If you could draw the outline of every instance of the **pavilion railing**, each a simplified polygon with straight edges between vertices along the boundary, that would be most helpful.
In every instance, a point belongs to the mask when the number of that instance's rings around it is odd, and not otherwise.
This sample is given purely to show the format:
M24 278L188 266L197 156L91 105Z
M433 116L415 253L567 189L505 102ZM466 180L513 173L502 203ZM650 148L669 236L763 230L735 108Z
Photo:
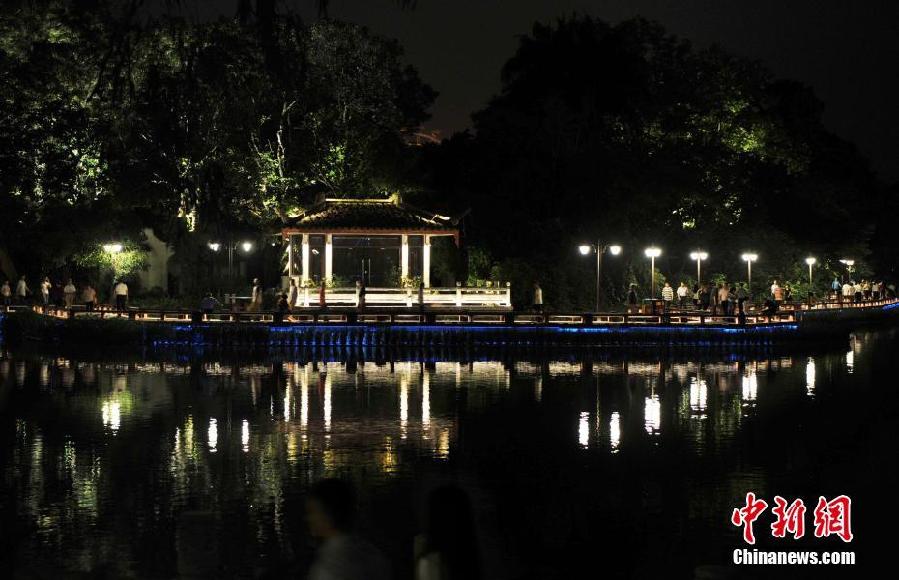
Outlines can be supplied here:
M454 308L477 307L493 307L511 310L511 299L510 288L506 287L485 288L481 287L426 287L422 294L423 305L427 307L447 307ZM407 308L419 305L419 297L417 289L409 288L365 288L365 305L370 307ZM352 287L326 288L325 303L329 306L358 306L359 296L356 288ZM295 307L308 308L319 308L319 290L315 288L302 288Z

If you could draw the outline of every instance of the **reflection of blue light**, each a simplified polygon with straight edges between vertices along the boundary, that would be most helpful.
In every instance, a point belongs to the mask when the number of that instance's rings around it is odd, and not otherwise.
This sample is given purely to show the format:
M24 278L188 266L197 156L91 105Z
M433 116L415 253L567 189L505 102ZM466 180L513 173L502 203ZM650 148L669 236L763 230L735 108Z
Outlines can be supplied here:
M881 308L884 310L892 310L898 308L899 308L899 302L896 302L891 304L885 305Z

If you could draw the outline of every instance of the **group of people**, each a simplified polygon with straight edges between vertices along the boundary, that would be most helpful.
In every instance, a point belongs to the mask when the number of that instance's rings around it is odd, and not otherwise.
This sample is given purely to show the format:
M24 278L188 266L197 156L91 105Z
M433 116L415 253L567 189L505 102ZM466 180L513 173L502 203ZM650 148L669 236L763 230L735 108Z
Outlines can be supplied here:
M886 298L890 290L883 281L876 281L862 280L858 282L850 279L841 284L839 279L835 278L831 284L831 292L833 298L842 302L847 302L858 303Z
M70 277L65 283L59 282L54 284L48 276L42 279L36 293L29 287L26 276L22 275L13 289L9 280L5 280L0 287L0 299L4 306L19 305L28 305L35 301L45 309L54 306L60 308L71 308L77 304L83 305L86 310L91 311L95 308L98 302L98 294L95 288L88 282L79 289ZM121 311L127 308L128 296L128 286L123 280L116 280L111 291L117 309Z
M751 298L748 287L743 283L730 284L726 282L714 284L705 283L701 284L694 284L691 289L685 282L681 282L676 291L669 282L665 282L661 294L667 310L675 304L683 310L690 307L726 316L744 313L744 303ZM635 285L631 285L628 295L629 305L636 306L637 302Z

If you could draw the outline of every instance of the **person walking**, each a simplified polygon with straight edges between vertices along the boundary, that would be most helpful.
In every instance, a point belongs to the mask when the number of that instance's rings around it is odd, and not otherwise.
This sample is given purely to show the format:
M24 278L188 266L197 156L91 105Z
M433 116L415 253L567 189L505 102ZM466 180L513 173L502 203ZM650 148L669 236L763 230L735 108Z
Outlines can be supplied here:
M51 285L49 277L45 277L40 286L41 302L45 311L49 307L50 301L50 295Z
M674 299L674 290L671 286L669 282L665 281L661 294L664 302L664 307L666 311L670 309L671 304Z
M71 308L75 302L75 298L77 291L72 279L69 277L68 281L63 290L64 294L64 304L67 309Z
M701 310L705 311L709 310L712 301L711 296L711 291L709 286L707 283L702 285L699 296L699 306Z
M366 288L365 284L363 280L357 280L357 305L360 310L364 309L366 305Z
M298 296L298 288L295 279L291 277L290 279L288 292L287 295L287 303L290 311L297 306Z
M677 290L677 295L680 308L686 308L687 303L690 290L684 282L681 282Z
M535 312L542 313L543 311L543 294L539 282L535 282L533 286L533 303L532 307Z
M776 280L775 280L771 287L771 293L772 297L779 305L783 302L784 298L784 292L783 288L779 286Z
M784 301L788 303L792 302L793 298L793 292L791 287L790 284L785 284L783 292L784 292Z
M719 286L718 295L718 303L719 303L722 315L726 316L730 314L728 310L729 288L728 283L723 283Z
M749 298L748 292L746 289L745 284L739 283L737 285L736 296L738 313L741 315L745 314L744 305L745 301Z
M273 318L275 323L281 323L284 321L284 317L290 312L290 305L288 295L283 293L278 295L278 298L276 304L275 313Z
M91 312L93 311L97 300L96 291L89 282L85 286L82 291L82 302L84 303L86 311Z
M8 307L11 305L12 299L12 290L9 281L5 280L2 286L0 286L0 300L2 300L3 306Z
M26 282L26 278L23 274L18 281L16 286L16 290L15 294L17 303L21 305L26 304L28 294L32 293Z
M204 315L208 315L213 313L216 309L220 307L219 301L215 298L211 292L207 292L203 298L200 303L200 310Z
M853 292L854 302L858 304L862 302L862 292L863 288L860 282L853 283Z
M632 283L629 287L627 294L627 298L628 312L633 313L637 312L637 307L638 299L636 289L636 285Z
M249 310L253 312L258 312L262 309L263 303L263 288L259 278L254 278L251 293L251 298L249 306Z
M835 276L831 284L831 290L833 299L839 300L842 287L838 278Z
M114 288L115 304L118 312L124 312L127 308L129 292L128 285L121 279L116 282Z
M854 287L851 280L849 280L843 285L842 290L842 298L844 302L852 302L854 291Z

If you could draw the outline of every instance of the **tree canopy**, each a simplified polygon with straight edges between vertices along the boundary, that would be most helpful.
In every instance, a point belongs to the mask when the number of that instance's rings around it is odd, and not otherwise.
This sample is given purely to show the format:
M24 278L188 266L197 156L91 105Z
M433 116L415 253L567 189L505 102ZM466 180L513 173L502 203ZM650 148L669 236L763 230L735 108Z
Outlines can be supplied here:
M424 122L435 94L403 60L402 47L361 27L323 19L308 25L292 14L269 14L198 23L166 15L151 18L139 10L141 2L48 0L15 4L0 14L0 202L0 265L10 277L18 267L37 272L52 268L84 246L108 236L134 235L147 225L172 243L192 234L214 236L235 228L265 229L285 219L323 192L335 196L385 194L410 187L403 136Z
M764 257L758 264L760 277L767 272L798 278L797 265L810 252L830 261L843 256L867 256L877 214L886 196L853 146L830 134L821 123L822 104L800 83L774 79L760 64L728 55L718 48L697 49L651 22L639 18L612 25L590 17L574 17L549 25L537 24L502 69L502 91L474 116L473 132L453 138L434 151L431 172L433 187L472 209L468 237L494 256L506 279L513 278L517 288L528 290L531 280L542 280L559 305L576 306L588 303L592 266L575 254L576 244L597 239L620 243L630 249L619 265L611 264L610 292L623 289L625 282L638 282L648 294L648 266L641 250L650 244L663 246L660 269L686 279L696 269L687 254L698 247L710 252L712 271L745 280L740 251L754 250Z

